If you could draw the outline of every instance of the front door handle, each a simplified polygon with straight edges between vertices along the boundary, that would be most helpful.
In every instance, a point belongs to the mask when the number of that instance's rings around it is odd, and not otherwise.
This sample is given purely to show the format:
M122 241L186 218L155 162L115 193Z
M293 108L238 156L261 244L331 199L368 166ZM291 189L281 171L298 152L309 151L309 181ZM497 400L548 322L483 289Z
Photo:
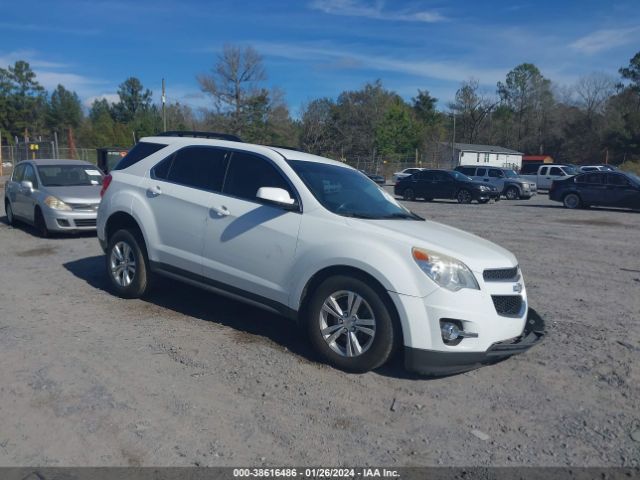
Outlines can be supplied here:
M162 194L162 191L160 187L156 185L156 186L149 187L147 190L147 193L152 197L156 197Z
M216 214L220 216L225 217L230 215L230 211L228 210L226 206L217 207L213 206L215 207L211 207L211 208Z

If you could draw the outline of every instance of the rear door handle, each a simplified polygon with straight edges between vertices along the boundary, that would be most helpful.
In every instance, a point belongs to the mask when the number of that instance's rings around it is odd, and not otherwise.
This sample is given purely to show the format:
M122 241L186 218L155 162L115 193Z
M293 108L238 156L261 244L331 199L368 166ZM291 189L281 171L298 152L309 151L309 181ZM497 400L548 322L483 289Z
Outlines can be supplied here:
M225 217L230 215L230 211L228 210L226 206L216 207L214 206L210 208L219 216Z
M149 187L147 190L147 192L150 196L155 197L156 197L162 194L162 191L160 187L156 185L157 186Z

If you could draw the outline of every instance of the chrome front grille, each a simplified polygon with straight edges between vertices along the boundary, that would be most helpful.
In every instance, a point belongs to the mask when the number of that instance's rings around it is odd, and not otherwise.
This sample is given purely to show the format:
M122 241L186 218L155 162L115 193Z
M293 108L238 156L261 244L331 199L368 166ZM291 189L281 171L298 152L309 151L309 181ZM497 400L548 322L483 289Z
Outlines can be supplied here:
M506 269L488 269L483 271L483 277L486 282L513 282L518 281L520 277L519 272L518 266Z
M521 310L523 302L522 296L518 295L493 295L492 298L495 308L498 314L504 316L515 316L519 314Z

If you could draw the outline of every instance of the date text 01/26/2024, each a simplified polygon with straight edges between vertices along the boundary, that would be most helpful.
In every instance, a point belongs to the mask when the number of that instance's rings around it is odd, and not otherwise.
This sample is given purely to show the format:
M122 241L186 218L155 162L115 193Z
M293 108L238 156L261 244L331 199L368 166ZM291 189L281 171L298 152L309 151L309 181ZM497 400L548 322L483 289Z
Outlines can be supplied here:
M395 470L383 468L309 468L302 469L291 468L235 468L232 475L236 478L248 477L260 478L310 478L314 479L321 478L395 478L399 477L399 473Z

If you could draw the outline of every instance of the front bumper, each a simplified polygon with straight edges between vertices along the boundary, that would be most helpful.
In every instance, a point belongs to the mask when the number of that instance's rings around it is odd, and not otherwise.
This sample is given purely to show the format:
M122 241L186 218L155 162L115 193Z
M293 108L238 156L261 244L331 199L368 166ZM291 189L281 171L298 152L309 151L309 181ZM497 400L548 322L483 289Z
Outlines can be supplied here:
M541 342L545 335L545 321L533 310L529 308L524 330L520 336L510 341L493 343L485 352L459 352L426 350L404 346L405 367L409 370L421 374L431 376L441 376L454 374L472 370L486 364L494 363L500 360L526 351Z
M56 232L92 231L96 231L96 225L97 211L77 210L66 211L56 210L47 207L42 209L46 225L48 230Z
M477 201L480 200L484 201L485 200L489 200L500 201L501 195L500 197L500 192L496 191L487 191L489 192L476 191L473 196L473 199Z

